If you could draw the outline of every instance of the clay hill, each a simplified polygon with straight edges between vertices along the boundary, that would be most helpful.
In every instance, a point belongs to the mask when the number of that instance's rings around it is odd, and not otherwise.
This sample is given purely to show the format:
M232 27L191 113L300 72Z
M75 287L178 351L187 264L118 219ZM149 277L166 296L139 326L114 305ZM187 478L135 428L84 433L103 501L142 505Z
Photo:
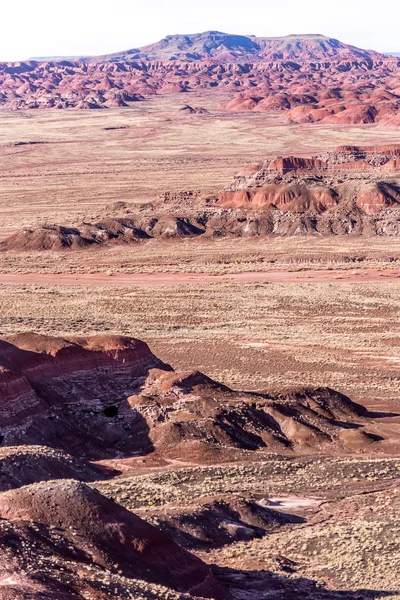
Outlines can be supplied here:
M132 50L103 57L0 63L0 104L5 110L64 108L89 109L129 107L133 103L154 95L207 90L216 96L215 109L221 104L221 93L226 98L221 110L284 111L289 121L296 122L373 123L398 124L400 85L399 81L400 61L396 57L360 49L321 35L290 36L282 38L259 38L207 32L185 36L170 36L157 43L138 50Z
M261 537L305 521L300 517L276 510L265 503L236 495L227 500L217 497L169 510L145 511L146 520L113 500L113 486L104 496L98 489L117 473L113 468L92 464L87 459L103 458L108 465L113 460L146 458L191 460L201 464L260 456L325 454L329 449L346 455L378 450L383 437L375 433L383 414L373 414L344 395L329 389L296 390L273 394L259 394L234 391L198 372L178 373L155 356L143 341L113 336L64 339L24 333L0 341L0 577L0 599L9 600L138 598L144 600L184 600L204 598L228 600L232 597L224 582L226 578L190 551L216 548ZM261 590L281 590L279 598L285 597L285 588L270 577Z
M290 524L296 524L304 522L302 518L280 512L262 503L237 496L229 498L213 498L208 502L199 503L193 501L185 510L180 507L166 510L161 507L151 512L146 510L146 518L173 538L180 545L190 550L217 548L233 544L237 542L261 538Z
M128 510L86 485L73 480L62 480L35 484L0 494L0 544L2 555L0 567L5 594L1 594L1 598L92 598L96 599L129 597L146 598L213 598L217 600L229 599L230 595L219 585L206 564L179 546L166 534L146 522ZM23 553L18 552L18 547L26 548Z
M282 156L267 160L236 175L232 184L215 196L203 196L198 190L175 193L166 192L148 209L141 209L123 202L110 206L106 218L95 223L83 223L70 227L57 224L23 229L12 234L0 242L0 251L85 250L124 244L136 244L156 239L174 241L186 238L254 237L274 235L298 235L302 234L381 235L396 236L400 234L400 144L374 147L343 146L322 154L310 157Z
M256 167L238 175L227 191L220 195L218 203L225 208L230 209L261 211L270 217L270 233L287 234L311 233L334 234L395 235L399 233L400 200L399 173L400 145L376 147L359 147L343 146L325 154L308 158L288 156L265 161L261 168Z
M166 214L138 215L130 215L126 217L114 218L110 217L94 224L84 223L74 227L67 227L55 225L44 226L39 228L26 228L12 235L0 244L0 249L7 250L15 249L32 250L59 250L64 248L79 249L117 244L130 244L157 238L168 240L196 236L204 234L205 230L200 221L195 220L184 217Z
M326 89L316 80L305 87L301 85L297 85L293 78L290 85L281 90L274 89L272 85L265 91L258 94L258 90L241 92L226 104L222 105L223 109L231 111L249 111L262 112L281 111L289 123L322 123L336 125L367 124L378 123L386 125L400 125L400 98L398 80L394 80L390 83L364 85L363 83L351 84L343 78L339 81L329 77L330 83L334 85L334 89ZM391 87L394 82L396 87Z
M187 457L202 462L230 459L235 455L244 457L249 453L321 453L331 446L336 452L362 450L379 439L368 431L369 416L366 410L343 395L330 389L296 390L281 394L256 394L234 391L210 379L200 372L178 373L154 356L146 344L135 339L118 337L62 339L30 334L21 334L0 342L0 429L2 446L40 445L62 450L73 456L95 459L153 453L161 457Z

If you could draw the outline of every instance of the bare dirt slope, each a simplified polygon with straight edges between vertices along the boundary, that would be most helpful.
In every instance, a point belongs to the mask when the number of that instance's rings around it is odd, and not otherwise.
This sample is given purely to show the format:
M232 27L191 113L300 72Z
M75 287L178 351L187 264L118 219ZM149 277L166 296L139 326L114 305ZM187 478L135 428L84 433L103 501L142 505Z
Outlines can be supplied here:
M398 501L398 459L385 455L384 437L369 432L397 416L372 412L331 389L300 390L267 395L236 392L198 372L177 372L154 356L146 344L135 339L112 336L63 338L20 333L0 342L0 418L2 431L0 512L1 582L0 597L5 599L77 598L103 600L107 598L240 600L246 598L283 600L301 592L313 600L398 598L395 573L398 560L396 505ZM40 433L42 446L25 446ZM83 459L101 455L102 460L94 466ZM64 453L68 447L80 456L77 460ZM393 454L395 437L385 439ZM48 448L55 445L65 449L55 451ZM367 571L360 577L360 563Z
M344 395L328 388L284 390L264 395L235 391L197 371L176 372L152 354L147 345L135 339L114 336L64 339L32 334L21 334L0 341L0 416L2 424L2 444L7 447L22 444L48 446L61 449L78 457L101 458L129 457L135 454L179 459L183 456L199 462L206 462L247 459L251 453L309 454L333 451L339 453L385 450L378 445L385 439L379 432L379 419L397 417L393 414L370 412Z

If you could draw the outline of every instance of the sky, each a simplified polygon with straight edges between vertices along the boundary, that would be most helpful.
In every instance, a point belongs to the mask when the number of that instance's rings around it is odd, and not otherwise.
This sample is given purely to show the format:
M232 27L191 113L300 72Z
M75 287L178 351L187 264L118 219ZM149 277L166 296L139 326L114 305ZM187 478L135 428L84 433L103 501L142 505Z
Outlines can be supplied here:
M320 33L360 47L380 51L400 52L400 39L398 33L400 21L400 0L385 0L380 11L380 2L376 0L335 0L328 3L321 0L64 0L18 0L18 2L4 2L2 9L2 31L0 39L0 61L24 60L33 57L95 55L139 47L159 40L169 34L184 33L195 33L211 30L240 34L253 34L259 36L277 36L306 33Z

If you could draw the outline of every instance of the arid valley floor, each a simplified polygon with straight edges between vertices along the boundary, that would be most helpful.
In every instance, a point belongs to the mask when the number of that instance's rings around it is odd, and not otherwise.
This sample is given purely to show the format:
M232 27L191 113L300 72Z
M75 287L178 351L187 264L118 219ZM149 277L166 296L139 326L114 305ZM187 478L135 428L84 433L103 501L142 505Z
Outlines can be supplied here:
M2 380L0 471L0 598L95 598L289 600L296 598L330 600L400 599L400 248L398 235L324 235L316 231L294 236L266 235L159 235L133 243L75 248L0 247L0 361ZM66 227L154 212L165 216L180 210L190 220L192 198L215 198L230 185L236 173L278 156L306 157L326 153L339 146L380 147L399 144L399 127L377 124L288 123L280 112L229 111L222 108L236 94L207 91L153 96L124 108L101 110L32 110L0 113L0 243L21 231L56 225ZM142 528L134 550L145 554L144 566L131 568L128 536ZM171 536L159 539L136 523L126 509ZM104 519L108 529L89 536L84 520ZM125 341L127 337L145 341L152 353ZM135 374L135 385L125 382L127 364ZM111 519L110 499L124 507ZM203 107L205 112L182 111L186 105Z

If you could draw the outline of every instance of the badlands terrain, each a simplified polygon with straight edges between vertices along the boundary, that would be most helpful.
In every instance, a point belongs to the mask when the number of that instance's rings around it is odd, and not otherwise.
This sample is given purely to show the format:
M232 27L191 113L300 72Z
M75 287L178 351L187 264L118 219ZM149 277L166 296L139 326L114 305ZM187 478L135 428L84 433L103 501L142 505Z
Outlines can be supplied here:
M151 46L105 56L0 64L0 599L122 599L353 600L400 599L400 246L400 98L399 59L318 35L259 38L210 32L192 36L171 36Z

